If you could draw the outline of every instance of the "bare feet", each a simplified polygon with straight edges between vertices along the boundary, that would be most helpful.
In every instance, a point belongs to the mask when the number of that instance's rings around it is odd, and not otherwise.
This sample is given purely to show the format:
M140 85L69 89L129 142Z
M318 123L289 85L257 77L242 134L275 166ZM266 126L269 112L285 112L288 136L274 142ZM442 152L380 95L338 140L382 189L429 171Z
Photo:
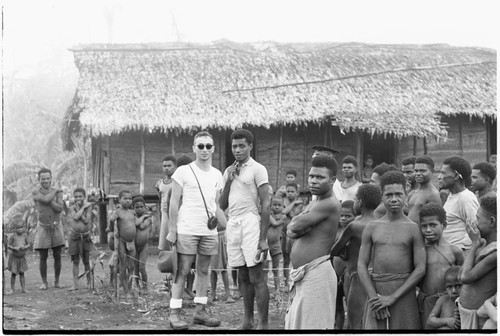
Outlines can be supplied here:
M237 300L238 299L242 297L242 296L239 290L238 290L234 292L233 297L233 298Z
M217 301L218 300L216 296L214 295L210 297L211 299L211 301Z
M41 290L47 290L48 286L47 284L43 284L39 286L38 289Z
M226 303L234 303L235 301L231 296L227 296Z
M22 288L21 291L21 293L28 293L30 292L26 291L26 289Z
M6 292L5 295L10 295L14 294L14 290L10 290Z
M75 286L71 286L73 287L68 288L68 291L76 291L79 289Z
M57 288L61 289L64 288L65 288L65 286L59 283L55 283L54 287Z

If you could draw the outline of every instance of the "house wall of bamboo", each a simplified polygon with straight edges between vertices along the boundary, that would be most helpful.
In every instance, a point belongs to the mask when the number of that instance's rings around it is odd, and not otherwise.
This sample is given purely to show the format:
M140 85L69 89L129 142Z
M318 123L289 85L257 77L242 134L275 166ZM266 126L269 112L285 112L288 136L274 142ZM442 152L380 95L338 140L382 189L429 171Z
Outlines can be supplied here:
M94 185L102 187L107 194L116 195L123 189L128 189L134 194L156 195L154 185L162 175L161 161L164 156L171 154L178 158L184 154L194 159L192 148L193 135L185 133L177 134L152 133L133 131L107 137L100 137L93 140L93 148ZM362 168L362 158L366 152L362 139L370 136L362 132L341 133L339 127L315 124L306 126L288 126L267 128L253 127L248 128L253 132L255 139L253 157L268 169L270 185L274 190L285 183L286 170L295 170L297 174L297 183L301 185L303 190L307 189L307 177L313 152L312 145L325 145L341 151L335 156L339 165L337 177L342 181L341 161L347 155L352 155L358 159ZM405 137L398 139L388 138L387 143L395 142L393 147L381 148L381 151L394 149L394 163L399 167L403 158L412 155L429 155L435 160L436 169L440 167L445 158L452 155L461 155L473 164L487 160L489 155L496 152L496 144L490 143L496 140L496 126L480 118L461 115L457 117L444 117L443 121L447 122L449 138L446 142L413 137ZM215 148L212 165L222 171L234 161L229 141L231 131L210 130L214 136ZM143 173L141 177L141 166Z

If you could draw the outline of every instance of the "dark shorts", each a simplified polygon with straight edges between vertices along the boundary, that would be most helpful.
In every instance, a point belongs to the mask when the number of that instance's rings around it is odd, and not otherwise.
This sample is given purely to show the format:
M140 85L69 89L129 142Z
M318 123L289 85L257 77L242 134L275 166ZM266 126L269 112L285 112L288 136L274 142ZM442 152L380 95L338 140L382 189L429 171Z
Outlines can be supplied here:
M201 255L206 255L210 256L218 254L218 235L208 236L202 236L183 234L178 234L176 244L177 252L181 254L192 255L200 254Z
M70 231L68 239L68 252L70 256L76 255L80 255L84 252L90 252L92 247L92 242L90 234L80 234Z
M271 256L272 257L279 254L282 254L281 243L280 241L276 241L278 242L269 243L269 252Z

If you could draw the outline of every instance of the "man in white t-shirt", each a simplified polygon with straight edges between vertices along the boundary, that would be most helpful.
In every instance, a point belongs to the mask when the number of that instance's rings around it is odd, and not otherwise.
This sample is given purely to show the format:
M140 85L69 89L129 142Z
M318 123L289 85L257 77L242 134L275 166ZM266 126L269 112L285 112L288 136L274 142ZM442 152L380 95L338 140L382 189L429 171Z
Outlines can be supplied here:
M250 154L253 147L253 135L249 130L240 129L231 133L231 148L236 161L224 172L224 188L220 200L220 206L222 210L228 210L227 237L228 260L230 267L238 267L238 275L241 282L241 291L243 295L245 315L243 324L237 329L253 329L254 299L256 299L260 325L258 329L268 329L269 293L263 263L266 259L268 247L267 238L270 217L268 183L268 174L265 167L251 158Z
M218 236L217 229L211 229L207 227L208 217L207 210L210 216L215 216L219 212L218 201L222 187L222 175L219 170L211 166L211 158L214 151L214 140L210 133L203 131L195 135L193 149L197 159L190 164L178 168L172 176L173 182L169 213L169 231L167 237L168 242L176 246L178 257L177 277L172 286L172 293L170 304L171 312L169 321L173 329L177 330L188 329L188 324L180 318L180 310L182 306L182 295L186 278L196 257L196 265L198 277L194 301L197 307L194 314L193 323L213 327L220 325L220 320L209 316L205 309L207 302L208 272L211 256L218 254ZM179 204L182 196L182 205Z
M446 212L446 220L447 224L446 228L443 232L443 237L450 243L459 247L466 252L471 248L472 243L466 231L466 225L468 221L474 221L476 218L476 214L479 204L477 199L474 193L467 189L471 181L471 168L470 163L461 157L457 156L452 156L445 159L438 176L438 180L440 188L449 190L450 194L443 207Z
M342 165L342 171L345 178L341 183L335 183L333 186L333 191L340 203L349 200L353 200L356 194L359 187L362 183L356 180L356 173L358 169L358 163L356 159L352 156L349 155L343 158Z

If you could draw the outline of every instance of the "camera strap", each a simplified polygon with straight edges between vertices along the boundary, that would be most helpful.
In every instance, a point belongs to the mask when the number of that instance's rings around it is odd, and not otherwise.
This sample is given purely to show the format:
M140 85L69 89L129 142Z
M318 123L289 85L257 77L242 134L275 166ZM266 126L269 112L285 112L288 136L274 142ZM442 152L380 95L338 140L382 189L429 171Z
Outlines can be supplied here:
M190 164L189 163L189 168L190 168L194 175L200 191L204 204L208 218L210 219L211 217L209 213L207 205L202 191L201 186L197 177L197 176L194 171Z

